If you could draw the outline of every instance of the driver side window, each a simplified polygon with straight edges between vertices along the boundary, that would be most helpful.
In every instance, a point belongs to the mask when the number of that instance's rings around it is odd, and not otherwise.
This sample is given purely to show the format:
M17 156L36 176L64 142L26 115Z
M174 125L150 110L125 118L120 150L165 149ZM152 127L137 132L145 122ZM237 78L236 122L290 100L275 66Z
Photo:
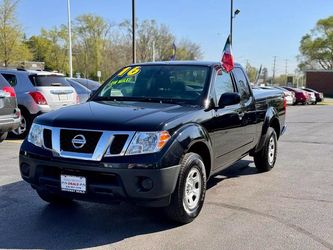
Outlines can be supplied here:
M230 74L225 72L220 69L217 72L214 85L217 101L219 100L222 94L226 93L235 92L232 80Z

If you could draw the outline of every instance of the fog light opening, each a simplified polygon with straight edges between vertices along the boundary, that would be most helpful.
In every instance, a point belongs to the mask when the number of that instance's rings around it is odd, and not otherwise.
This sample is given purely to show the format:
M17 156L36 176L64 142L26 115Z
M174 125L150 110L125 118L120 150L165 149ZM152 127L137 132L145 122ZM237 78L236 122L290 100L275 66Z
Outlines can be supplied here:
M152 179L151 179L147 177L143 177L141 180L140 185L143 191L150 191L153 187L153 183Z
M30 176L30 165L25 163L21 164L21 172L23 176L28 177Z

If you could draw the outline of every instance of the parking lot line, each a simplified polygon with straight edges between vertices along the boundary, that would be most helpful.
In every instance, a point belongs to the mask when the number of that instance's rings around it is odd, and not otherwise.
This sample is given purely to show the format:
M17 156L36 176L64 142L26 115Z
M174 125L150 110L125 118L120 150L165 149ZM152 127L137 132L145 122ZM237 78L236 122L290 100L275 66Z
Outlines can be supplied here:
M6 140L6 142L20 144L22 144L23 140Z

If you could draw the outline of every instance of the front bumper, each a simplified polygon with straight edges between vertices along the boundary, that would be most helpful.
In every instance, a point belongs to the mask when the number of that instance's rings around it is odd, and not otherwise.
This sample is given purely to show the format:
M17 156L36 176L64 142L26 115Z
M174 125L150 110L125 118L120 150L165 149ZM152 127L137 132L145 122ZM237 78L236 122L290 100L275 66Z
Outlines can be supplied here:
M170 202L170 198L175 188L178 178L180 166L178 165L160 169L131 169L131 164L128 164L128 168L116 169L103 167L103 164L96 162L87 162L82 165L82 161L68 160L60 158L52 159L38 155L31 154L21 150L20 155L20 170L22 178L26 181L31 184L34 189L44 190L64 196L80 200L108 203L117 203L123 201L128 201L138 205L154 207L162 207L167 206ZM63 174L86 177L87 183L87 192L84 194L71 193L61 191L60 175ZM148 180L146 183L151 184L148 188L142 182Z

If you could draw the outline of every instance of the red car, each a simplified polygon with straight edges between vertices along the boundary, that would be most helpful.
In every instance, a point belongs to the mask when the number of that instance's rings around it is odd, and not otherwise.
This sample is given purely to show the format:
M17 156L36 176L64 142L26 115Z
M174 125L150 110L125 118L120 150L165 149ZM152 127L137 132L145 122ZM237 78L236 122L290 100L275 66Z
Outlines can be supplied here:
M297 88L287 87L283 87L283 88L288 90L294 93L296 98L296 100L295 104L302 103L304 105L308 104L310 101L310 97L308 93L307 92Z

